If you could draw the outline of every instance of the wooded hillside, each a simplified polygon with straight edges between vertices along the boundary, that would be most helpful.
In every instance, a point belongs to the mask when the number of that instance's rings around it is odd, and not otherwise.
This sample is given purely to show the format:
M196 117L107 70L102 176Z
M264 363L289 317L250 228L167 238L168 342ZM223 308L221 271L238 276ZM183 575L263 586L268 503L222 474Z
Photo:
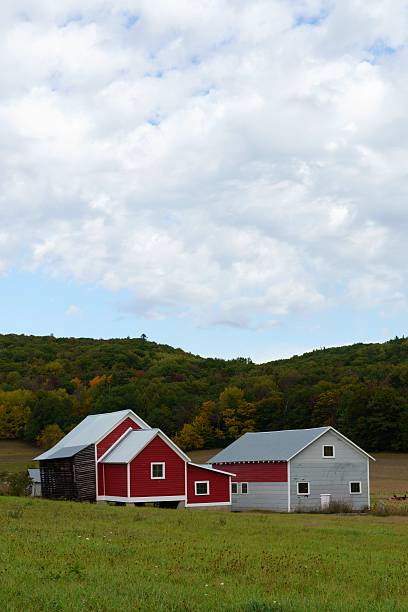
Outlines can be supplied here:
M245 431L308 427L332 424L367 450L387 450L408 451L408 339L398 338L382 344L356 345L315 351L299 357L257 365L245 358L227 361L200 357L143 339L120 339L104 340L6 335L0 335L0 438L20 438L38 442L44 447L52 444L86 415L131 408L152 426L160 427L186 449L225 445Z

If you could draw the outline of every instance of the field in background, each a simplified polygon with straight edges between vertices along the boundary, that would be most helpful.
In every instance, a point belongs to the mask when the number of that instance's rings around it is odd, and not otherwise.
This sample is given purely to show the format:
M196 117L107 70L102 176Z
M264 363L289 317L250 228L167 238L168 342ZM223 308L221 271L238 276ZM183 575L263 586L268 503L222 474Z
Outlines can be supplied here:
M32 457L38 455L40 451L37 447L32 446L21 441L11 440L0 440L0 472L15 472L27 469L29 467L35 467L36 463L32 461Z
M151 508L119 507L5 497L0 498L0 536L1 566L0 595L6 610L67 611L85 610L102 612L112 610L169 612L229 611L234 612L338 612L343 611L400 612L408 610L408 583L407 579L408 519L404 517L344 516L322 515L235 514L199 511L175 511Z

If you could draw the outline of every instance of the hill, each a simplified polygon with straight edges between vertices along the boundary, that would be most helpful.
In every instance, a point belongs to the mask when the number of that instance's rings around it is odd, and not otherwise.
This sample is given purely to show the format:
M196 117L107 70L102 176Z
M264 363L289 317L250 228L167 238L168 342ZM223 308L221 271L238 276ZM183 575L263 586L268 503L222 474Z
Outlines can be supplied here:
M88 414L132 408L153 426L161 427L186 448L221 447L245 431L305 427L332 424L370 451L408 451L408 339L398 338L382 344L363 344L319 350L289 359L256 365L246 358L227 360L204 358L144 339L116 339L104 340L11 335L0 335L0 438L33 441L40 439L43 446L49 445Z

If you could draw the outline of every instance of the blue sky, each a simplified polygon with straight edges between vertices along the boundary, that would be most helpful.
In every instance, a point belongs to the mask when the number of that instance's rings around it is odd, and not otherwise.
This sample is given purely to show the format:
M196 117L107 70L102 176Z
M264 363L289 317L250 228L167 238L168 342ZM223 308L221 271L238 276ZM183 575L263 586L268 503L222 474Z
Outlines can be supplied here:
M388 316L376 310L354 310L344 307L313 315L284 317L278 324L269 329L265 328L253 329L219 325L201 326L181 318L167 318L159 321L135 316L127 311L127 303L130 297L126 291L115 293L89 286L81 286L74 282L50 280L39 274L27 273L11 273L0 279L0 293L2 301L0 324L3 333L20 333L46 335L52 333L57 336L106 338L115 337L136 337L145 332L151 340L172 345L193 353L230 359L239 356L250 357L259 363L282 357L286 357L323 346L339 345L362 341L366 342L383 341L402 333L406 320L405 313L393 313Z
M220 0L216 2L179 0L67 0L39 2L3 0L0 10L0 185L0 332L104 337L141 335L200 354L224 357L249 356L257 362L298 354L318 347L382 340L406 333L408 276L407 261L408 128L406 75L408 68L408 0L372 0L369 4L347 0Z

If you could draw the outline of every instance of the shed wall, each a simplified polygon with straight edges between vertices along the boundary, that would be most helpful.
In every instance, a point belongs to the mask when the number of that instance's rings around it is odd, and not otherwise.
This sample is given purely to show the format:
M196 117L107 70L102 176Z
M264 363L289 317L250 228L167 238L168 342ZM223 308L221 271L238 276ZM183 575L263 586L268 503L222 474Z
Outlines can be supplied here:
M127 464L103 464L105 488L104 491L104 495L109 496L127 497Z
M248 494L232 494L232 511L253 510L263 510L281 512L287 512L288 506L288 482L266 482L262 483L258 482L248 482Z
M367 464L367 457L355 449L348 443L331 431L322 436L290 461L291 510L308 510L320 508L320 494L331 494L331 501L341 501L348 504L354 509L361 509L369 505L369 498ZM310 496L298 496L297 491L297 484L300 480L310 482ZM335 446L335 458L322 458L322 448L325 444ZM349 481L360 481L362 494L349 494Z
M185 461L165 442L157 435L139 454L130 464L130 491L131 497L152 497L185 495ZM165 479L151 479L151 462L165 462Z
M262 483L271 482L287 482L287 462L263 463L255 463L242 463L214 464L214 468L234 473L236 476L232 478L233 481L240 482L257 482Z
M225 503L230 501L230 476L213 472L210 470L187 464L187 503L190 504L217 503ZM195 495L195 481L209 481L209 495Z

